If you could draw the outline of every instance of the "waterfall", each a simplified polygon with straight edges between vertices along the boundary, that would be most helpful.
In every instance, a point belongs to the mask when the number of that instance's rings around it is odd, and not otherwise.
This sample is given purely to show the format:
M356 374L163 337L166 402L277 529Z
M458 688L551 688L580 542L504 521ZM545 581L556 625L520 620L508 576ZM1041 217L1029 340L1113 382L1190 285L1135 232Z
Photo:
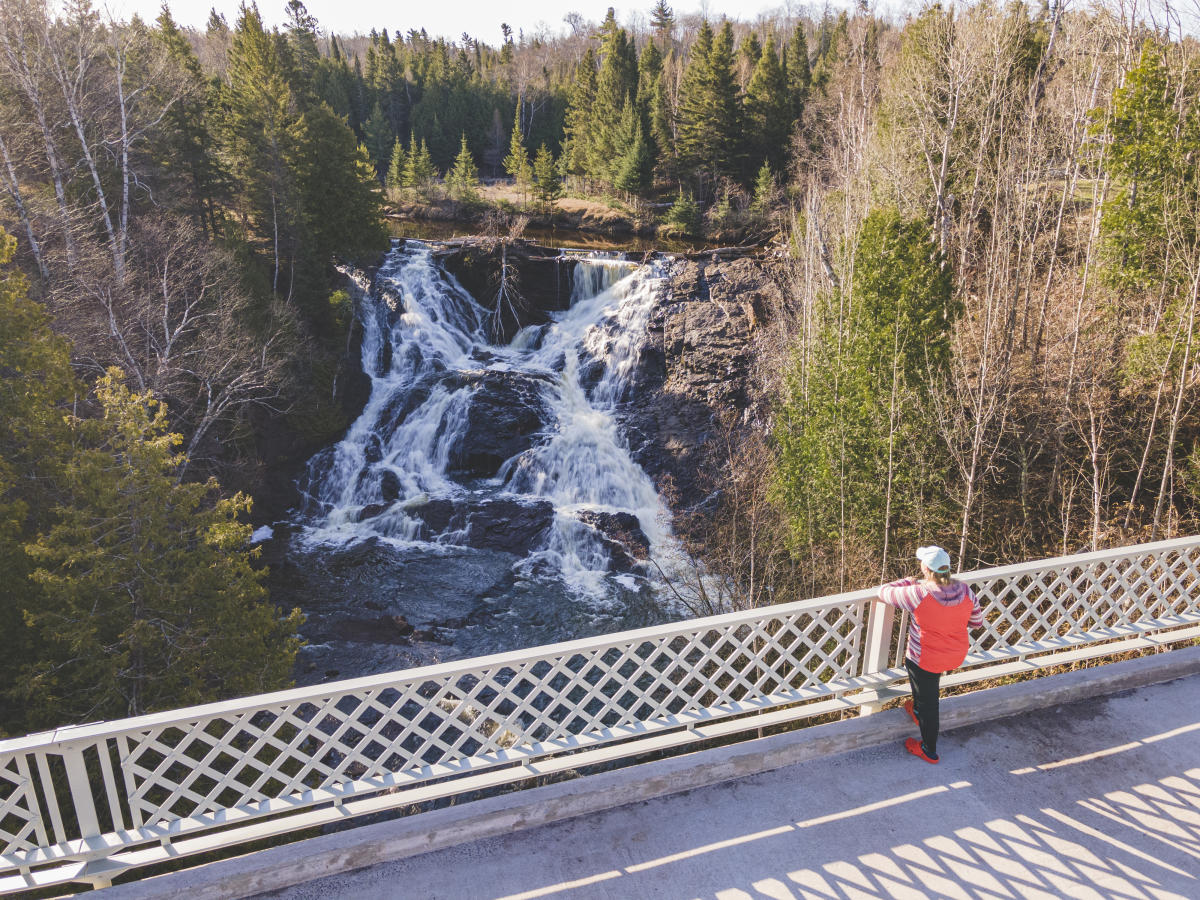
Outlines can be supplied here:
M552 314L549 324L522 328L506 346L488 343L485 309L434 259L429 246L410 240L392 249L377 276L378 293L391 300L369 299L359 313L364 328L363 365L371 380L369 401L342 441L314 456L301 480L303 539L308 545L342 545L373 537L401 547L444 548L461 545L472 510L491 501L553 509L544 536L513 569L520 578L559 578L573 593L602 598L616 583L630 588L632 576L612 573L612 544L595 524L607 517L635 517L654 555L670 541L669 516L650 478L633 459L617 421L618 405L629 400L652 309L667 287L663 272L655 262L639 265L604 255L575 256L570 309ZM528 411L507 414L540 417L540 425L514 438L515 451L481 476L472 473L464 442L481 454L470 432L498 390L529 398ZM446 512L439 517L428 514L438 502ZM490 452L507 453L508 445L500 442Z

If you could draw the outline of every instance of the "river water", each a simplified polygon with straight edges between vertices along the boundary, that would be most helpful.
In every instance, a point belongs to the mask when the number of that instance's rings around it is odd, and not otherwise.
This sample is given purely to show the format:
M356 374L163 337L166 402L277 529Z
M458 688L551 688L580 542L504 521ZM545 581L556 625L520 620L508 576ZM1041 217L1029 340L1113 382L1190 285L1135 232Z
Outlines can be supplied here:
M402 240L393 247L376 278L383 291L362 303L363 365L372 382L369 401L340 442L314 456L299 484L301 502L292 522L272 542L272 584L277 596L291 597L309 615L297 673L300 684L349 677L648 625L679 615L657 592L651 562L673 555L669 513L649 477L632 458L615 413L629 401L651 311L668 287L659 263L633 264L611 254L576 255L570 306L547 325L525 328L502 346L489 341L489 312L437 263L428 244ZM612 541L614 522L620 534L634 533L644 552L630 555Z

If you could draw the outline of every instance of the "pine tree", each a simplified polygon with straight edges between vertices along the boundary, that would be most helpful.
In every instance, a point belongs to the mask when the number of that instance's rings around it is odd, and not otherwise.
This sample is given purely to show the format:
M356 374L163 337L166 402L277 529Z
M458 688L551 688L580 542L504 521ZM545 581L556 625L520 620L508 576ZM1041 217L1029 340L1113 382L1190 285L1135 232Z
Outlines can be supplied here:
M317 103L304 113L301 139L302 153L295 165L303 206L306 255L324 265L336 254L346 256L386 249L387 239L380 213L380 185L373 165L367 153L344 122L324 103Z
M589 161L591 157L592 113L596 92L595 54L590 46L576 68L570 91L564 125L561 166L566 174L584 177L588 174Z
M620 153L614 160L611 171L611 182L616 189L638 197L647 192L653 183L654 157L650 143L646 137L642 119L635 105L631 100L627 100L621 119L621 126L618 132Z
M249 498L217 499L217 482L178 482L180 436L168 432L165 405L149 397L133 394L123 385L121 371L113 369L97 382L95 393L102 417L70 420L76 448L63 473L55 523L26 547L37 567L31 575L42 591L42 603L25 615L53 654L31 665L23 692L49 722L139 715L152 710L277 689L288 684L299 640L294 636L303 616L296 610L284 617L265 601L264 571L253 566L249 527L238 520L249 509Z
M404 188L404 175L407 164L407 159L403 145L399 138L395 138L385 184L389 194L398 194Z
M374 106L371 114L364 127L364 143L374 166L378 179L382 183L386 172L394 139L391 127L383 111L381 104L377 102Z
M522 138L521 119L522 99L518 98L513 127L510 139L510 150L503 163L506 172L515 179L518 188L523 194L527 192L532 180L532 166Z
M694 173L703 196L711 191L712 184L718 176L739 176L740 113L733 70L732 26L726 21L720 33L715 38L707 22L703 24L692 50L680 92L677 148L681 168Z
M271 248L271 290L279 294L281 287L290 295L290 271L300 247L301 210L292 163L299 158L300 111L287 78L287 68L280 54L280 42L265 30L256 6L243 6L229 52L228 86L224 93L227 108L223 124L223 142L244 219L251 224L252 235Z
M775 201L776 186L775 177L768 162L764 161L758 172L755 180L752 210L758 217L765 218L770 212L771 208Z
M606 18L601 27L600 67L596 83L595 96L590 110L587 173L593 179L611 184L614 161L628 148L620 145L623 110L630 99L636 97L637 83L637 70L632 58L632 46L625 31L616 25L614 10L610 7Z
M157 35L175 65L186 88L166 112L162 138L153 148L160 154L160 163L168 175L179 174L178 182L187 182L190 195L180 206L198 221L209 234L215 236L218 228L217 218L218 201L225 199L226 176L219 162L211 129L205 79L199 60L186 37L174 21L168 9L164 8L157 20L158 28Z
M469 203L474 202L478 199L479 174L474 159L467 144L466 136L464 132L461 137L460 149L452 167L446 177L446 183L451 197L457 201Z
M673 37L675 22L675 17L672 9L665 0L657 0L651 12L650 24L657 34L659 41L665 48L669 47Z
M751 164L757 169L760 163L767 163L776 170L783 171L793 120L793 102L789 92L786 74L781 65L773 41L768 41L762 51L747 89L744 105Z
M866 217L857 242L851 295L824 306L815 353L803 383L791 374L773 436L778 443L781 499L802 547L845 535L880 534L886 526L913 542L918 520L941 499L929 486L947 477L948 461L935 433L927 426L929 380L945 375L951 358L950 329L962 309L953 299L953 280L926 222L903 219L895 209L876 209Z
M433 181L437 173L424 137L418 145L414 137L410 136L410 147L404 172L403 185L405 189L414 191L417 195L423 198L427 196Z
M25 677L24 669L44 654L24 618L25 610L37 609L42 602L38 588L28 578L33 567L23 545L50 524L53 500L48 488L58 474L71 442L63 416L79 390L70 365L69 345L51 330L49 317L42 305L26 297L26 281L11 263L17 242L0 228L0 573L0 629L5 636L6 648L0 660L0 734L19 734L32 730L42 723L30 720L21 695Z
M811 75L807 44L803 24L799 23L795 28L787 46L785 58L785 69L792 106L791 117L795 120L801 120L811 84Z
M667 74L664 66L655 83L650 103L649 116L650 133L656 149L657 167L665 178L674 177L677 151L674 136L673 118L668 98Z
M553 201L561 195L561 181L558 171L558 166L552 154L544 142L539 148L534 158L532 171L535 194L544 212L548 211Z

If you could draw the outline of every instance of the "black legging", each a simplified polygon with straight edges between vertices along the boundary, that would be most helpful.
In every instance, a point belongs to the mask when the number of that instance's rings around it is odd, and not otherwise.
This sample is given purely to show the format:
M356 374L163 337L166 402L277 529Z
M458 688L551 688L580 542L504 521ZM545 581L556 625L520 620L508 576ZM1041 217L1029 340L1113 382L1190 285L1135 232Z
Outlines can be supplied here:
M909 676L913 700L913 708L920 727L922 743L925 751L931 757L937 757L936 747L940 724L939 713L939 689L941 673L935 673L924 670L910 659L906 658L906 666Z

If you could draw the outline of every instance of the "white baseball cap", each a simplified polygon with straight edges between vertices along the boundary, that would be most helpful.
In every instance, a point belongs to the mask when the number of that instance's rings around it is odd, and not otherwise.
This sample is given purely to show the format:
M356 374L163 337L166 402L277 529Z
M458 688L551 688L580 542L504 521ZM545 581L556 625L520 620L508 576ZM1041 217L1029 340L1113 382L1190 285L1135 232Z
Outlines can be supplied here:
M951 560L946 550L937 546L924 546L917 549L916 558L934 572L949 573L951 566Z

